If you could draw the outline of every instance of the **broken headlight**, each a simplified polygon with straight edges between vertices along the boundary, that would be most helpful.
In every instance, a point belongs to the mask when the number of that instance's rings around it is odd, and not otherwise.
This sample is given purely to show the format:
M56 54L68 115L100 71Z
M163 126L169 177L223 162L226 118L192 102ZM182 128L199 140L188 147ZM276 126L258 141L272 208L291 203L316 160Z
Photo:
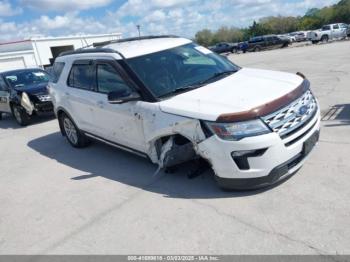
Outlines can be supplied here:
M260 120L256 119L257 120L242 121L244 122L227 123L205 122L208 128L215 134L222 139L227 140L236 141L246 137L255 136L265 134L271 132L269 128Z

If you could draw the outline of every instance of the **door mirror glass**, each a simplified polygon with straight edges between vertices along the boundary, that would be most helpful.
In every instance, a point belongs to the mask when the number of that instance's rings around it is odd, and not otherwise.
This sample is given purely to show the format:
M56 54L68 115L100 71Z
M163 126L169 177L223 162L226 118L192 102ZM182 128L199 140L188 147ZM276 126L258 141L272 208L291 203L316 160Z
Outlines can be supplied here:
M123 90L113 91L108 93L108 102L112 104L120 104L131 101L136 101L140 99L140 97L138 93L130 91L129 89L125 89Z

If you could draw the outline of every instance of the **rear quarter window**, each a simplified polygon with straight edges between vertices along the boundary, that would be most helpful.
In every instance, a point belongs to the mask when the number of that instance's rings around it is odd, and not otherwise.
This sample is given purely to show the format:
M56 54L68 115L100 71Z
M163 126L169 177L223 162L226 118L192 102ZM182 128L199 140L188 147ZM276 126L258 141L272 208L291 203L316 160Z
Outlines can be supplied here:
M50 73L51 73L51 80L53 83L57 83L61 75L64 68L65 64L64 62L55 62L52 69Z

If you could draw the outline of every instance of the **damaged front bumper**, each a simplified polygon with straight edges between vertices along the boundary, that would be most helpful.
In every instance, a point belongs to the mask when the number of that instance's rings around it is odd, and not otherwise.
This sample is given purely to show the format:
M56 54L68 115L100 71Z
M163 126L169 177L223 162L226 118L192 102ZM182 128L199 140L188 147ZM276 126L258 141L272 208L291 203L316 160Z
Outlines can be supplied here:
M28 115L32 115L34 112L37 113L44 113L53 112L53 104L50 99L48 95L44 95L49 98L42 102L38 97L31 95L26 94L28 93L23 92L21 98L21 102L20 100L21 105L26 111Z
M320 127L320 114L319 110L310 122L297 132L283 139L276 133L271 133L253 137L248 137L239 141L229 141L223 140L215 135L198 144L198 153L210 162L215 173L216 179L220 187L226 189L243 190L260 188L272 185L292 175L302 166L311 150L318 140Z

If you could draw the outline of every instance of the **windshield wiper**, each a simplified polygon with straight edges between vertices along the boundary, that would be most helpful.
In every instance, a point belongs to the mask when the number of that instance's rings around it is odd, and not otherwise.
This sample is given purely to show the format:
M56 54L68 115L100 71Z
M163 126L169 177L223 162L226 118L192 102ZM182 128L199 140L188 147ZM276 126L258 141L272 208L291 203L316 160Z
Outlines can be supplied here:
M172 91L161 96L159 97L165 97L170 95L177 94L188 91L189 90L195 89L197 87L195 87L191 85L191 86L180 87L173 90Z
M230 75L238 71L236 70L228 70L230 71L225 71L216 73L207 79L200 82L195 85L202 85L207 83L221 76Z
M221 76L230 75L238 71L236 70L228 70L230 71L225 71L216 73L207 79L203 80L198 82L185 87L183 88L186 89L193 89L198 88L203 86L209 82Z
M195 89L203 86L207 83L221 76L230 75L238 71L236 70L228 70L230 71L225 71L216 73L207 79L190 85L182 87L177 88L170 92L161 96L162 97L163 97L175 94L181 93L186 91Z

